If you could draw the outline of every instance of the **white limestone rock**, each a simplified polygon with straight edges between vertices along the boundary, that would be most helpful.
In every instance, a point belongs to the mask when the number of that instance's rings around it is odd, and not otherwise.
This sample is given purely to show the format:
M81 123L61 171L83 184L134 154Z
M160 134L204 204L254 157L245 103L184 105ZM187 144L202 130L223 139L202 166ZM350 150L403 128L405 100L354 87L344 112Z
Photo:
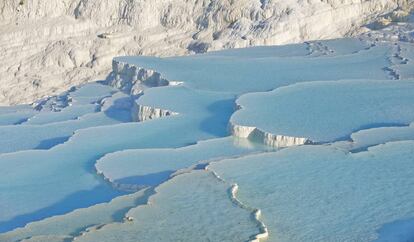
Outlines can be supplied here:
M310 40L336 38L358 33L360 27L374 20L381 15L387 14L397 9L402 10L413 4L413 0L371 0L367 1L347 0L306 1L294 0L271 0L267 1L233 0L207 0L199 1L163 0L69 0L55 1L26 0L22 1L0 1L0 74L1 78L0 105L23 103L29 103L44 96L56 94L76 85L90 81L104 79L110 70L112 57L123 55L150 55L165 56L189 54L227 48L294 43Z

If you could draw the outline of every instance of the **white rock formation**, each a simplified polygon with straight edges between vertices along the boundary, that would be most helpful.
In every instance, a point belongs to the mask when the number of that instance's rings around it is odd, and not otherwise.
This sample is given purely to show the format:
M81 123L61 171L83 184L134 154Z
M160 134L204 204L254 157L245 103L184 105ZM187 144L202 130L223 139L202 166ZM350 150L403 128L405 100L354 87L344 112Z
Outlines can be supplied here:
M230 131L233 136L241 138L247 138L253 141L256 141L270 146L277 147L287 147L308 144L312 144L313 142L307 138L300 137L296 137L281 135L274 134L263 131L255 127L244 126L235 124L230 121Z
M302 137L297 137L282 135L274 134L267 132L252 126L248 126L237 124L230 120L228 126L229 124L229 132L235 137L249 139L253 141L257 142L274 147L281 148L315 143L310 140L310 139ZM244 108L237 103L235 109L238 110Z
M136 97L142 94L145 89L149 87L156 87L172 85L179 85L181 82L174 81L170 81L162 77L160 73L150 69L143 68L120 61L116 60L113 60L111 77L108 84L129 94ZM173 115L177 115L178 113L172 111L138 104L138 103L134 101L131 110L132 120L135 122L140 122L152 119Z
M167 116L176 115L178 115L178 113L173 111L156 108L148 106L140 105L135 102L134 103L134 104L131 112L133 121L138 122L140 122L148 120L155 119Z
M114 77L109 78L109 82L108 84L125 92L133 96L138 96L142 94L144 90L148 87L155 87L172 85L176 85L176 83L169 84L171 83L162 77L160 73L150 69L146 69L133 65L121 61L113 60L112 65L112 76Z
M197 1L169 0L54 0L47 1L33 0L2 0L0 6L0 105L27 103L47 95L53 95L81 83L104 78L109 71L112 57L122 55L155 55L166 56L187 54L227 48L292 43L306 40L336 38L356 33L362 25L372 21L381 15L413 3L413 0L204 0Z

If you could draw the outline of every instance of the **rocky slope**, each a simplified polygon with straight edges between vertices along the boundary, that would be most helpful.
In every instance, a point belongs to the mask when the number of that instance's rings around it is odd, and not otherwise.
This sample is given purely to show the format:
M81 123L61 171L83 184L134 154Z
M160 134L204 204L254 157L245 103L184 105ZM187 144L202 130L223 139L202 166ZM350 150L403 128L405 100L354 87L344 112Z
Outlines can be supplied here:
M162 56L183 55L227 48L294 43L310 40L335 38L359 33L362 26L375 20L397 9L404 9L414 4L413 0L59 0L46 1L34 0L2 0L0 6L0 106L19 103L29 103L36 99L63 91L71 86L90 81L105 78L111 67L111 61L114 56L125 55L157 55Z

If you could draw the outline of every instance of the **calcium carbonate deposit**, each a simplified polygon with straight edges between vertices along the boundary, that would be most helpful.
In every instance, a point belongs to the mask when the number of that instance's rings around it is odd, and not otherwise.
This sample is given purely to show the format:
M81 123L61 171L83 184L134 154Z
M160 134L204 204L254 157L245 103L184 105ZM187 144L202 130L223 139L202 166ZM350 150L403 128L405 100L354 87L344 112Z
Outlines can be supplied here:
M146 55L167 56L197 53L228 48L295 43L312 40L337 38L345 36L352 36L365 31L365 25L370 23L381 26L390 22L387 15L393 12L397 13L395 18L403 18L408 9L414 5L412 0L243 0L201 0L197 1L167 0L59 0L42 1L36 0L1 0L0 5L0 68L1 83L0 94L0 105L30 103L40 98L62 92L73 86L93 80L104 79L110 70L112 57L123 55Z
M408 13L413 1L329 1L173 1L111 1L76 0L52 1L1 1L0 6L1 85L0 103L17 105L0 106L0 242L141 241L414 241L414 47L414 15ZM273 44L286 45L232 48Z

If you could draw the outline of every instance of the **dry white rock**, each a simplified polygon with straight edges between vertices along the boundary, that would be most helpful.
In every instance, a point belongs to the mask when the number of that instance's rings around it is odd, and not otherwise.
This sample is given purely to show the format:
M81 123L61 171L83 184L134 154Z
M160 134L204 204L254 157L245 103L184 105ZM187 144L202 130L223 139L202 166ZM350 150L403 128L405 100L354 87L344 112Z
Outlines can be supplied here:
M52 0L48 1L34 0L1 0L0 8L0 105L23 103L29 103L44 96L55 94L75 85L94 80L105 78L111 68L111 61L114 56L125 55L153 55L166 56L196 53L227 48L294 43L310 40L335 38L358 33L360 27L382 15L414 4L413 0L128 0Z

